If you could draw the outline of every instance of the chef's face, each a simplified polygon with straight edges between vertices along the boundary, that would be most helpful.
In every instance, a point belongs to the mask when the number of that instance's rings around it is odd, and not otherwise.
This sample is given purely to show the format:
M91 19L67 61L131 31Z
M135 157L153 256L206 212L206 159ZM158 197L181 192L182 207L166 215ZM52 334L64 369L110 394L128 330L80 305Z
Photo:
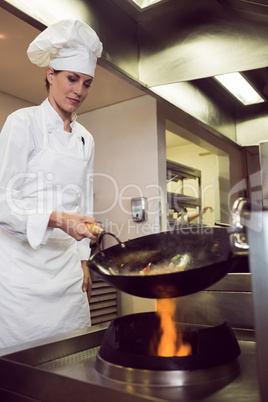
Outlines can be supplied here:
M83 102L88 95L88 91L93 80L91 76L80 73L65 71L55 72L50 66L47 71L47 79L50 85L49 94L49 98L50 102L54 108L58 111L61 116L62 112L65 115L71 114L76 111Z

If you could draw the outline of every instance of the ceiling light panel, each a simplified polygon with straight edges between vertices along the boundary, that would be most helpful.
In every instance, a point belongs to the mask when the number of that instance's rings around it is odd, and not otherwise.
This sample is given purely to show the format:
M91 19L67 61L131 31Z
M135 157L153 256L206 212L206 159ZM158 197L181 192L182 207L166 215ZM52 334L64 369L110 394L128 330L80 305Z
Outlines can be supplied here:
M214 78L223 86L244 105L249 105L266 102L265 100L251 85L240 73L236 72L233 73L215 76Z
M62 19L75 18L86 22L88 15L88 11L86 6L83 0L69 0L67 3L66 0L24 0L5 0L5 1L21 11L26 14L47 26L51 24L55 23Z
M161 1L163 0L130 0L133 2L141 8L142 8L142 9L152 5Z

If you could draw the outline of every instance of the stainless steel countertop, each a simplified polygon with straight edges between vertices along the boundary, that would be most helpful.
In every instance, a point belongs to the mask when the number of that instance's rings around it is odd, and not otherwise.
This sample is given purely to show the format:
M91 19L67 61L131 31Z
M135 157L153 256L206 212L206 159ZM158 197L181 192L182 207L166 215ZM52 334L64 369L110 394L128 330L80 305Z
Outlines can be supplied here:
M218 381L209 381L205 383L188 386L154 386L147 384L134 384L112 380L101 375L95 370L96 355L105 329L92 329L81 334L70 338L66 337L61 340L30 348L0 358L0 399L7 401L14 399L8 399L12 392L23 396L23 401L33 400L38 401L57 402L62 401L67 402L76 400L82 401L113 401L122 402L126 400L130 402L147 401L182 401L225 402L229 401L244 402L260 402L256 362L256 344L252 341L239 340L241 354L238 359L240 370L238 374L232 381L228 383L229 379ZM223 382L228 384L223 386Z
M138 385L119 381L115 381L101 375L95 369L95 365L97 349L88 351L78 355L68 356L67 358L61 359L55 362L50 362L39 367L41 368L68 377L87 382L101 385L107 389L115 389L133 393L139 395L148 396L160 401L210 401L225 402L229 401L244 402L256 402L260 401L256 373L255 350L255 342L240 341L241 355L238 360L240 366L240 370L237 376L228 384L222 387L222 385L225 381L210 381L208 376L208 382L190 386L149 386L145 384ZM226 378L226 383L230 380Z

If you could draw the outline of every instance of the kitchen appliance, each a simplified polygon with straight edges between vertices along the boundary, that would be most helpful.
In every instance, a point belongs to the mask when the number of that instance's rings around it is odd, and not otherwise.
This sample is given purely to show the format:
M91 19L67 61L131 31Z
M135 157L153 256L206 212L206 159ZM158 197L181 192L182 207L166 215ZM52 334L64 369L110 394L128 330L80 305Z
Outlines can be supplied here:
M6 351L7 355L0 357L0 399L6 402L17 400L21 402L28 401L64 402L107 401L129 402L152 401L158 402L171 401L180 401L225 402L229 401L260 402L258 379L256 364L256 344L254 340L253 317L248 315L252 310L252 298L248 274L228 274L213 287L197 293L176 299L176 322L180 327L179 316L181 303L185 302L191 311L195 308L195 319L191 319L187 313L184 317L184 325L188 328L206 329L221 327L224 319L231 323L241 352L237 357L237 345L230 361L216 366L193 370L166 370L136 369L125 367L123 372L118 372L122 367L121 365L107 368L100 367L99 354L103 341L107 335L107 325L101 325L72 333L21 346L19 351L13 350ZM207 314L202 317L202 311L210 311L213 302L213 310L218 308L217 314ZM150 324L146 313L140 322L142 327L145 321ZM134 340L124 336L125 344ZM231 294L232 304L230 310L227 309ZM234 291L239 282L241 292ZM128 320L133 318L126 315L126 323L129 330ZM204 322L196 324L197 319ZM220 336L215 338L221 342Z
M131 199L131 203L132 217L134 222L141 222L147 220L148 202L146 197L136 197Z

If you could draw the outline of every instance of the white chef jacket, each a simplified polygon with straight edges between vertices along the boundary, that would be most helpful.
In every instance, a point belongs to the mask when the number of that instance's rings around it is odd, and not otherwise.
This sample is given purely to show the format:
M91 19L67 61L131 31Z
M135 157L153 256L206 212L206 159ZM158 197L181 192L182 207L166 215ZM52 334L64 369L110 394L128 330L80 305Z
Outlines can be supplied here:
M18 110L9 116L0 135L0 311L0 348L81 328L90 325L89 307L86 294L82 292L83 273L80 260L89 258L89 243L88 238L78 242L59 229L47 228L50 213L54 210L81 213L92 216L93 204L92 177L94 153L94 143L92 135L74 119L71 124L72 133L64 132L62 120L46 98L42 105Z

